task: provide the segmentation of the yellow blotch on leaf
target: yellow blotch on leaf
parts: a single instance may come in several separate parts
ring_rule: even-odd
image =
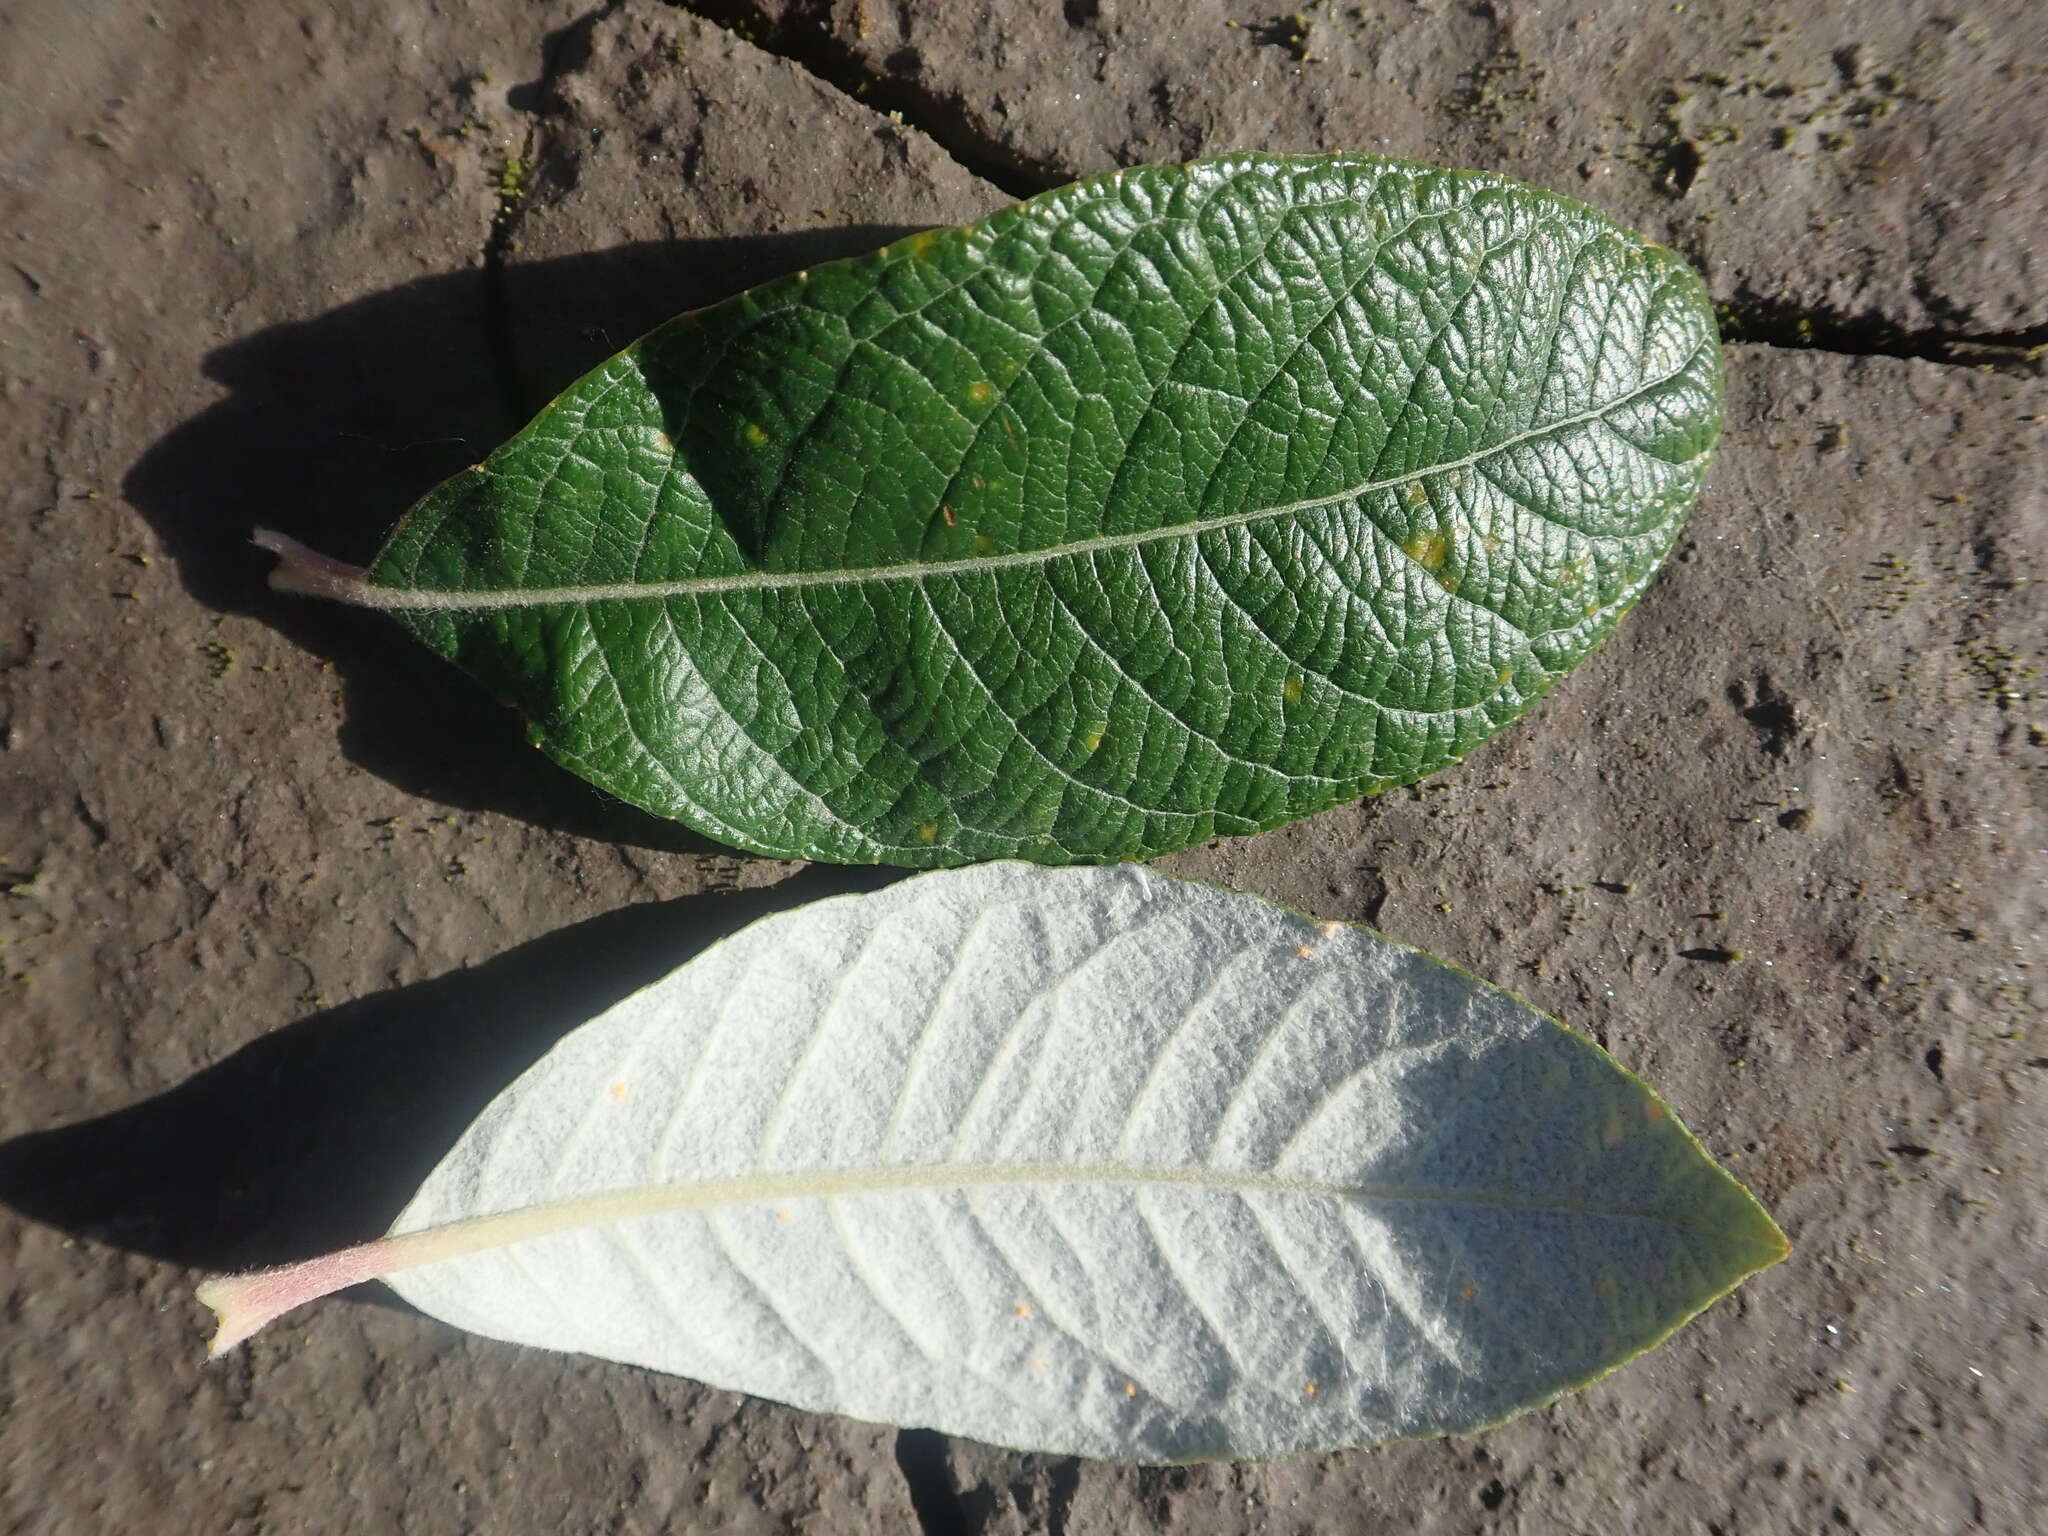
[[[1083,747],[1087,753],[1092,754],[1100,748],[1106,735],[1106,722],[1095,724],[1089,728],[1082,738]]]
[[[765,427],[758,423],[749,423],[745,426],[743,434],[747,442],[754,446],[765,445],[769,440],[769,434]]]
[[[921,840],[928,843],[935,841],[939,831],[935,824],[922,824],[918,829],[918,833]]]
[[[986,405],[994,396],[994,388],[989,380],[978,380],[968,387],[967,393],[969,400],[975,405]]]
[[[1283,697],[1287,703],[1299,703],[1303,696],[1303,685],[1301,679],[1290,677],[1283,686]]]
[[[1440,532],[1424,532],[1416,535],[1402,544],[1403,551],[1425,569],[1433,573],[1439,571],[1446,562],[1449,552],[1448,542]]]

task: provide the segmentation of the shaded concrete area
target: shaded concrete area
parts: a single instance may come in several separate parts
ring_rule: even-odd
[[[1196,0],[1071,0],[1063,6],[516,4],[511,0],[368,0],[310,11],[29,0],[0,19],[0,1063],[0,1521],[9,1530],[453,1531],[1068,1531],[2022,1530],[2043,1496],[2042,1081],[2048,495],[2040,114],[2048,19],[2022,0],[1970,8],[1366,4],[1270,13]],[[374,617],[272,598],[245,533],[261,523],[359,559],[410,500],[499,441],[560,385],[666,314],[1084,171],[1236,147],[1375,150],[1508,171],[1589,201],[1696,256],[1729,313],[1729,429],[1707,493],[1671,565],[1619,634],[1528,720],[1436,780],[1270,834],[1177,854],[1163,867],[1377,927],[1514,989],[1597,1038],[1659,1089],[1786,1225],[1795,1256],[1605,1383],[1485,1435],[1259,1466],[1137,1469],[1037,1458],[803,1413],[643,1372],[468,1339],[368,1291],[288,1319],[231,1360],[203,1366],[196,1270],[289,1258],[378,1230],[476,1106],[568,1026],[756,913],[885,876],[755,862],[612,803],[545,764],[493,702]]]

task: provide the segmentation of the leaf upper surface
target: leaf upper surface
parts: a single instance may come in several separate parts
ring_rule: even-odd
[[[931,865],[1014,856],[1048,863],[1151,855],[1222,833],[1254,831],[1434,771],[1518,716],[1606,633],[1653,576],[1695,494],[1720,421],[1719,350],[1710,308],[1690,268],[1577,204],[1504,179],[1365,158],[1239,157],[1123,172],[1052,192],[989,218],[773,282],[664,326],[573,385],[516,439],[415,507],[368,572],[376,595],[423,640],[517,703],[546,751],[617,795],[747,848],[774,855]]]
[[[757,924],[573,1033],[494,1102],[422,1188],[394,1233],[498,1216],[522,1238],[389,1277],[422,1309],[489,1336],[620,1359],[817,1409],[1036,1449],[1151,1461],[1272,1455],[1476,1428],[1584,1383],[1653,1344],[1744,1276],[1784,1254],[1778,1229],[1647,1089],[1593,1046],[1504,994],[1376,935],[1127,866],[1054,872],[1005,863],[923,877],[874,895],[822,902]]]

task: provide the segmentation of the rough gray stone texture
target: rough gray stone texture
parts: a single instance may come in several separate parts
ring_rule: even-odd
[[[1000,202],[917,127],[887,117],[735,34],[642,0],[591,10],[490,0],[352,0],[312,12],[30,1],[0,22],[0,1309],[0,1530],[503,1531],[1068,1531],[2024,1530],[2043,1500],[2042,1055],[2048,513],[2043,382],[1915,361],[1735,347],[1724,452],[1680,554],[1622,631],[1528,721],[1438,780],[1257,839],[1188,851],[1166,866],[1384,929],[1514,988],[1602,1039],[1657,1086],[1782,1219],[1798,1251],[1658,1351],[1584,1393],[1487,1435],[1263,1466],[1138,1470],[1036,1458],[814,1416],[631,1370],[467,1339],[366,1293],[294,1315],[227,1362],[202,1367],[194,1272],[291,1257],[379,1230],[478,1105],[567,1026],[752,915],[874,878],[746,861],[608,803],[526,751],[511,720],[372,616],[271,599],[242,537],[258,521],[359,558],[409,500],[516,428],[524,410],[652,320],[782,270]],[[971,9],[872,7],[864,47],[949,142],[983,142],[982,169],[1073,168],[1243,144],[1427,153],[1544,179],[1723,262],[1717,284],[1917,328],[2039,326],[2038,9],[2010,4],[1923,23],[1879,5],[1749,32],[1702,7],[1306,10],[1308,61],[1293,58],[1291,20],[1183,7],[1178,45],[1134,4]],[[1807,95],[1704,84],[1671,108],[1706,158],[1683,198],[1638,164],[1671,78],[1775,73]],[[1778,152],[1766,128],[1830,102]]]
[[[1233,0],[1069,0],[1062,5],[976,0],[940,6],[869,0],[716,0],[708,6],[771,44],[815,59],[942,128],[952,142],[1039,185],[1114,167],[1246,148],[1321,152],[1341,148],[1500,170],[1575,195],[1693,257],[1716,295],[1784,320],[1801,311],[1919,331],[1992,334],[2048,327],[2039,234],[2048,221],[2048,180],[2026,169],[2048,159],[2048,118],[2037,107],[2048,73],[2048,11],[2032,0],[1940,8],[1909,0],[1795,6],[1680,0],[1591,5],[1508,0],[1313,0],[1248,7]]]

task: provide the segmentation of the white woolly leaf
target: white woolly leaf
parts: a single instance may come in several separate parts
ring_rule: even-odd
[[[1380,936],[1129,866],[1060,871],[1003,863],[920,877],[868,896],[828,900],[756,924],[577,1030],[495,1100],[430,1177],[387,1239],[322,1261],[209,1285],[227,1344],[303,1296],[377,1273],[423,1310],[482,1335],[627,1361],[798,1405],[1033,1449],[1148,1461],[1267,1456],[1481,1427],[1603,1375],[1786,1250],[1776,1226],[1643,1085],[1596,1048],[1510,996]]]

